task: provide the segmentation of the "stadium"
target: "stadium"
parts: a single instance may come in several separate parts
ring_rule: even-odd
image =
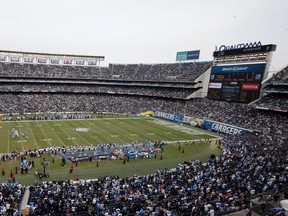
[[[0,2],[0,34],[0,216],[223,216],[288,216],[288,118],[287,111],[288,79],[287,44],[288,32],[288,1],[210,0],[201,1],[191,0],[107,0],[103,1],[91,0],[42,0],[11,0]]]
[[[162,64],[111,64],[107,67],[99,66],[106,56],[92,56],[25,52],[0,50],[0,111],[1,115],[0,130],[1,167],[2,171],[1,202],[1,215],[8,215],[130,215],[231,215],[235,212],[239,215],[284,215],[284,209],[280,204],[280,200],[287,199],[288,179],[287,139],[288,135],[287,103],[288,87],[288,65],[269,77],[269,69],[273,54],[278,46],[274,44],[263,45],[259,42],[243,44],[235,47],[221,47],[213,52],[213,61],[197,61],[200,50],[177,53],[177,63]]]

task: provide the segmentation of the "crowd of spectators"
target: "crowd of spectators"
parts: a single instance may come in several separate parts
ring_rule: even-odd
[[[202,62],[198,63],[186,63],[164,64],[152,64],[122,65],[113,64],[109,66],[112,76],[117,77],[117,74],[120,79],[135,80],[149,80],[184,81],[193,81],[199,76],[211,67],[211,62]]]
[[[102,72],[104,75],[108,69],[103,67],[102,68],[94,67],[76,67],[68,66],[46,65],[23,64],[15,63],[0,63],[0,76],[5,77],[28,77],[35,78],[33,77],[62,78],[97,78],[101,77]]]
[[[288,111],[288,94],[269,94],[263,97],[255,103],[256,106],[266,108],[279,110]]]
[[[260,91],[263,93],[263,96],[252,105],[255,107],[261,109],[268,109],[276,111],[287,112],[288,108],[287,101],[288,103],[287,97],[288,99],[288,67],[287,67],[282,70],[276,74],[265,83],[269,83],[268,85],[264,87],[264,89]]]
[[[107,67],[79,67],[68,66],[46,65],[23,64],[15,63],[0,63],[0,76],[19,77],[31,77],[64,78],[109,79],[134,80],[139,80],[174,81],[193,81],[212,66],[211,62],[197,62],[198,63],[153,64],[129,64],[125,65],[111,64]]]
[[[188,161],[174,169],[157,170],[155,174],[122,178],[115,176],[108,176],[88,181],[83,180],[77,181],[53,181],[35,185],[30,188],[30,201],[31,215],[59,214],[84,215],[148,215],[152,213],[156,215],[219,215],[229,212],[237,211],[248,207],[251,197],[269,192],[271,194],[279,194],[284,186],[288,183],[288,173],[287,144],[278,139],[271,139],[270,135],[275,133],[272,129],[269,133],[244,135],[224,138],[221,144],[223,149],[220,157],[211,156],[207,164],[197,160]]]
[[[73,93],[71,92],[80,93],[99,93],[122,94],[130,94],[139,95],[154,96],[172,98],[178,98],[183,99],[192,94],[196,89],[192,88],[174,87],[160,87],[162,86],[156,87],[147,86],[125,85],[100,85],[84,84],[62,83],[54,83],[50,84],[46,83],[37,84],[33,83],[26,84],[12,83],[2,83],[0,86],[0,92],[56,92],[61,93],[66,92]]]
[[[30,112],[28,113],[43,112],[79,112],[83,111],[88,112],[104,112],[136,115],[144,111],[150,110],[152,108],[173,110],[176,112],[175,102],[171,99],[156,99],[148,97],[130,96],[109,95],[89,94],[68,94],[36,93],[21,93],[17,94],[5,93],[1,93],[0,96],[1,103],[0,104],[0,113],[23,113]]]
[[[267,81],[265,82],[268,83],[288,83],[288,66],[286,67],[282,70],[280,71]]]
[[[259,107],[266,108],[274,110],[278,110],[287,111],[288,109],[288,98],[288,66],[282,70],[280,71],[267,81],[266,83],[270,83],[261,91],[263,93],[263,97],[260,98],[254,105]]]
[[[280,84],[274,85],[269,85],[262,90],[261,91],[261,92],[266,93],[279,93],[288,94],[288,82],[287,84],[279,85]]]
[[[12,215],[10,216],[18,215],[21,203],[25,190],[25,186],[22,185],[18,183],[14,183],[9,181],[9,182],[0,184],[0,215]],[[3,170],[2,173],[3,175]]]

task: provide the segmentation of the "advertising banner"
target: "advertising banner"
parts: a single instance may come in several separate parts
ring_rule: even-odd
[[[265,69],[266,64],[245,64],[243,65],[238,65],[220,66],[216,66],[212,67],[212,71],[211,72],[212,74],[223,73],[245,73],[249,72],[258,73],[263,73]]]
[[[192,51],[189,51],[177,52],[176,59],[176,61],[180,61],[191,60],[199,59],[200,54],[200,50],[196,50]]]
[[[235,135],[241,135],[247,133],[253,132],[253,130],[251,130],[223,123],[210,120],[205,120],[198,118],[169,113],[157,110],[153,110],[154,114],[155,117],[180,123],[186,124],[192,126],[199,126],[203,127],[208,130],[211,131],[222,134]]]
[[[250,83],[243,83],[242,86],[242,90],[256,91],[260,90],[260,84]]]
[[[209,88],[221,89],[222,87],[222,83],[209,83]]]
[[[199,59],[200,54],[200,50],[195,50],[193,51],[188,51],[187,54],[187,60]]]
[[[204,124],[204,120],[202,119],[197,118],[189,116],[185,116],[177,114],[173,114],[161,111],[156,110],[152,110],[154,111],[154,116],[158,118],[169,120],[175,122],[186,124],[193,126],[203,126]]]
[[[160,118],[168,120],[175,121],[176,119],[176,115],[174,114],[172,114],[165,112],[154,110],[153,110],[155,114],[154,116]]]
[[[187,52],[177,52],[176,59],[176,61],[182,61],[185,60],[183,61],[187,60]]]
[[[242,128],[235,126],[222,123],[214,121],[208,120],[204,120],[204,124],[206,129],[208,130],[222,134],[235,135],[241,135],[250,132],[252,132],[252,130],[250,130]]]
[[[202,119],[197,118],[188,116],[184,116],[183,121],[183,123],[188,124],[192,126],[203,126],[204,124],[204,120]]]

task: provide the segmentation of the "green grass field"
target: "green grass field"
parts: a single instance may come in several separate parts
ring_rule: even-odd
[[[154,123],[160,120],[156,120],[149,118],[133,118],[109,119],[74,120],[42,121],[26,121],[0,122],[0,152],[7,153],[14,151],[14,150],[23,151],[27,149],[41,149],[53,146],[83,146],[94,145],[106,143],[128,143],[146,141],[162,140],[166,141],[191,140],[215,138],[215,135],[209,134],[205,131],[200,131],[189,127],[189,131],[187,133],[187,127],[168,122],[164,124]],[[19,138],[12,138],[9,134],[9,133],[13,128],[19,131]],[[84,128],[89,130],[89,132],[79,132],[74,129]]]
[[[215,144],[203,141],[206,139],[218,138],[218,136],[209,132],[178,124],[151,118],[122,118],[120,119],[113,118],[109,119],[73,120],[45,121],[26,121],[0,122],[0,152],[11,152],[15,150],[21,151],[26,148],[33,149],[39,149],[54,146],[58,146],[97,145],[103,143],[125,143],[160,140],[169,141],[181,141],[184,143],[178,144],[170,144],[164,147],[163,161],[160,158],[131,160],[124,165],[120,160],[110,160],[100,161],[98,169],[95,162],[82,162],[76,167],[74,166],[73,174],[69,174],[70,163],[68,162],[64,168],[61,168],[61,157],[55,157],[55,163],[51,164],[47,169],[50,174],[50,180],[57,179],[75,179],[77,174],[84,179],[89,179],[107,175],[118,175],[121,177],[135,175],[139,175],[151,173],[155,173],[157,169],[172,168],[177,166],[177,164],[194,159],[205,161],[213,154],[219,155],[220,151]],[[29,171],[29,175],[16,174],[16,180],[24,184],[31,184],[37,179],[34,175],[34,171],[43,171],[42,158],[38,159],[34,159],[36,167]],[[11,169],[15,174],[15,167],[20,165],[20,161],[9,161],[0,163],[0,168],[4,167],[6,171],[6,175],[0,178],[4,182],[10,179],[9,173]],[[12,138],[9,134],[13,127],[18,130],[20,136],[17,138]],[[79,132],[74,129],[84,128],[89,129],[88,132]],[[179,145],[186,152],[179,151]],[[201,140],[193,143],[192,145],[191,140]],[[51,157],[47,155],[45,157],[51,161]]]

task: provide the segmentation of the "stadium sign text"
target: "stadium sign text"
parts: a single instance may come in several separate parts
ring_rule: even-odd
[[[245,71],[250,67],[233,66],[235,67],[223,67],[222,71],[237,72]]]
[[[242,128],[235,126],[226,124],[219,122],[208,120],[204,120],[204,124],[206,129],[212,131],[222,134],[236,135],[239,134],[241,135],[253,131],[243,128]]]
[[[261,41],[257,41],[259,42],[242,43],[235,45],[222,45],[219,47],[219,51],[231,50],[245,48],[250,48],[262,46]]]
[[[240,129],[228,126],[216,123],[213,123],[211,129],[222,133],[234,135],[235,134],[241,134],[242,132],[242,130]]]
[[[164,112],[159,111],[155,111],[155,116],[158,117],[171,120],[175,120],[175,114],[172,114]]]
[[[260,88],[260,84],[255,83],[251,84],[250,83],[248,84],[244,84],[243,82],[242,86],[242,90],[247,90],[258,91]]]

